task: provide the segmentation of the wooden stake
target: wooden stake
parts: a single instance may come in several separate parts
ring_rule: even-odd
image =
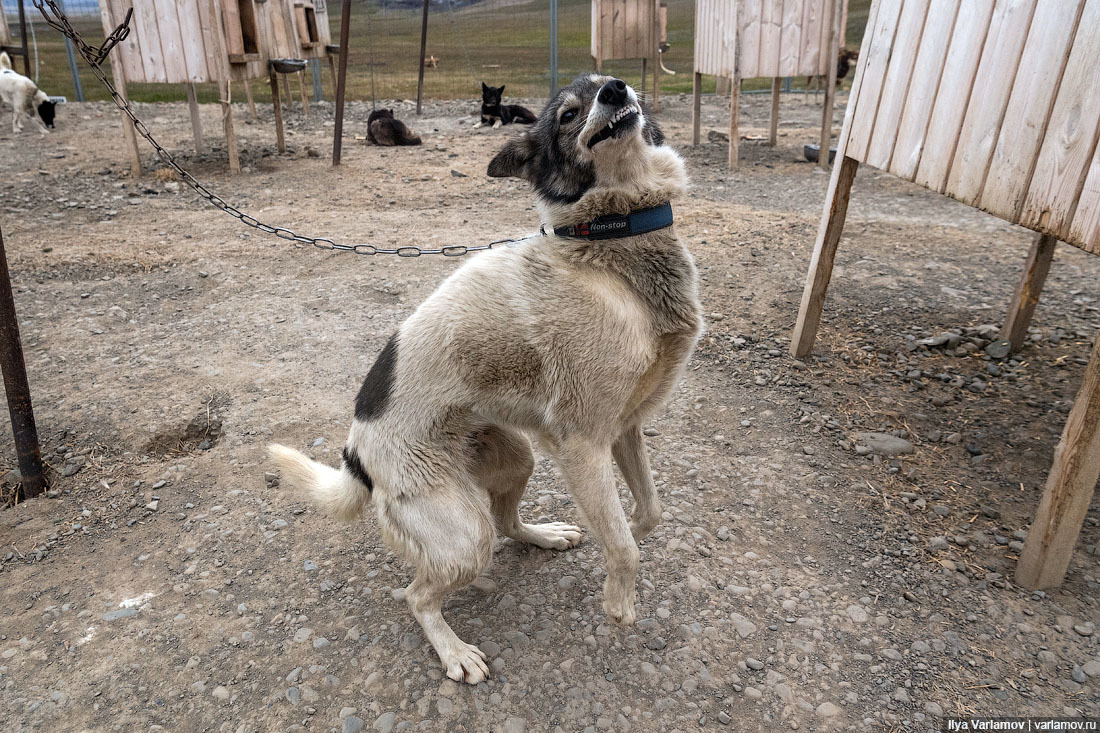
[[[1061,584],[1068,568],[1079,533],[1100,475],[1100,337],[1097,336],[1083,382],[1054,453],[1054,459],[1039,506],[1031,526],[1017,568],[1016,583],[1030,589],[1054,587]]]
[[[124,136],[130,155],[130,165],[131,175],[135,178],[142,176],[142,167],[136,132],[132,122],[128,116],[120,111]],[[108,56],[110,63],[114,85],[118,93],[124,101],[128,103],[125,72],[116,52]],[[113,20],[107,3],[102,3],[100,7],[104,28],[115,28],[116,24]]]
[[[853,158],[843,156],[833,168],[825,203],[825,209],[815,244],[790,349],[791,355],[799,359],[810,353],[816,337],[827,289],[829,284],[837,247],[843,230],[851,189],[859,163]]]
[[[199,107],[197,101],[196,89],[193,83],[186,83],[186,89],[196,153],[201,155],[204,151],[204,148]]]
[[[1009,307],[1005,323],[998,338],[1011,342],[1011,351],[1018,351],[1024,344],[1030,324],[1051,264],[1057,241],[1053,236],[1038,234],[1033,241],[1026,264]]]
[[[273,69],[269,69],[269,78],[271,89],[277,140],[277,148],[279,153],[285,153],[285,142],[279,85],[276,73]]]
[[[209,0],[211,17],[215,19],[214,33],[217,47],[218,60],[218,90],[222,112],[223,129],[225,136],[230,169],[232,173],[240,173],[240,168],[236,137],[233,125],[231,102],[231,91],[226,48],[225,31],[222,21],[222,16],[219,12],[213,0]]]
[[[692,145],[696,146],[700,143],[701,121],[701,73],[695,72],[693,76],[693,96],[692,137]]]
[[[735,74],[731,81],[729,135],[728,158],[728,169],[732,170],[737,168],[739,164],[739,118],[741,83],[740,74]]]
[[[773,78],[772,87],[771,112],[769,134],[769,145],[773,146],[777,146],[777,134],[779,111],[780,92],[782,79],[777,77]]]
[[[819,146],[818,165],[825,170],[829,170],[829,161],[837,76],[837,60],[839,53],[839,43],[842,8],[846,3],[841,0],[832,0],[829,14],[831,25],[828,49],[829,57],[828,72],[825,79],[826,84]]]
[[[304,116],[308,117],[309,113],[309,106],[305,83],[304,82],[304,75],[300,70],[297,74],[300,88],[300,93]]]
[[[423,84],[425,62],[426,42],[428,24],[429,4],[429,0],[424,0],[422,15],[422,21],[418,79],[416,114],[420,115],[422,111]]]
[[[254,120],[258,119],[257,113],[254,100],[253,91],[251,87],[251,79],[247,79],[243,82],[245,90],[247,102],[248,104],[250,117]]]

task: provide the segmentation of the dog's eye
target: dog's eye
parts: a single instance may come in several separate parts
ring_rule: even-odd
[[[560,119],[560,123],[566,124],[574,120],[577,116],[578,112],[574,108],[566,111],[561,115]]]

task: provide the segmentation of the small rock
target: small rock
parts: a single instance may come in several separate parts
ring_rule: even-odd
[[[758,671],[764,668],[764,663],[754,658],[749,657],[745,659],[745,663],[750,669]]]
[[[1000,359],[1007,357],[1011,350],[1011,342],[1007,340],[1000,340],[992,342],[986,346],[985,351],[991,358]]]
[[[907,440],[883,433],[860,432],[855,434],[854,441],[859,445],[865,446],[878,455],[890,457],[912,453],[915,447]]]
[[[358,733],[364,728],[364,721],[360,718],[353,715],[349,715],[343,719],[343,733]]]
[[[1080,635],[1085,637],[1092,636],[1095,632],[1095,624],[1092,622],[1084,622],[1086,623],[1077,624],[1073,626],[1074,631]]]
[[[838,715],[842,712],[841,709],[831,702],[826,702],[819,705],[815,711],[818,716],[826,718]]]
[[[221,701],[227,701],[230,697],[230,692],[225,686],[219,685],[212,690],[212,695],[217,699]]]
[[[866,623],[869,619],[869,615],[865,609],[861,606],[856,604],[852,604],[847,607],[846,612],[851,620],[856,623]]]
[[[942,536],[938,536],[930,539],[927,544],[927,547],[930,552],[936,552],[946,550],[949,546],[946,537]]]
[[[452,177],[461,178],[468,177],[467,174],[461,172],[453,168],[450,172]]]

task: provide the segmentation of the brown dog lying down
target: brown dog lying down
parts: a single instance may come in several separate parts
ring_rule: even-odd
[[[392,109],[379,109],[372,112],[368,119],[368,138],[371,143],[384,146],[404,146],[421,145],[420,137],[413,135],[404,123],[394,118]]]

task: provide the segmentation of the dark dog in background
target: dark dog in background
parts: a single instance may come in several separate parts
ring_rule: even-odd
[[[536,115],[526,108],[520,105],[502,105],[502,96],[505,86],[498,87],[491,87],[482,82],[482,96],[481,119],[473,128],[478,128],[484,125],[490,125],[495,129],[507,124],[515,123],[532,124],[537,121]]]
[[[845,48],[841,48],[838,53],[837,62],[837,75],[836,80],[838,88],[841,80],[846,77],[852,67],[858,60],[859,53],[858,49],[852,50]],[[803,92],[803,96],[812,87],[815,94],[819,89],[823,89],[827,81],[825,76],[820,75],[816,76],[807,77],[806,87]]]
[[[420,137],[413,135],[404,123],[394,118],[392,109],[380,109],[372,111],[368,119],[367,137],[371,143],[383,146],[413,146],[422,144]]]

